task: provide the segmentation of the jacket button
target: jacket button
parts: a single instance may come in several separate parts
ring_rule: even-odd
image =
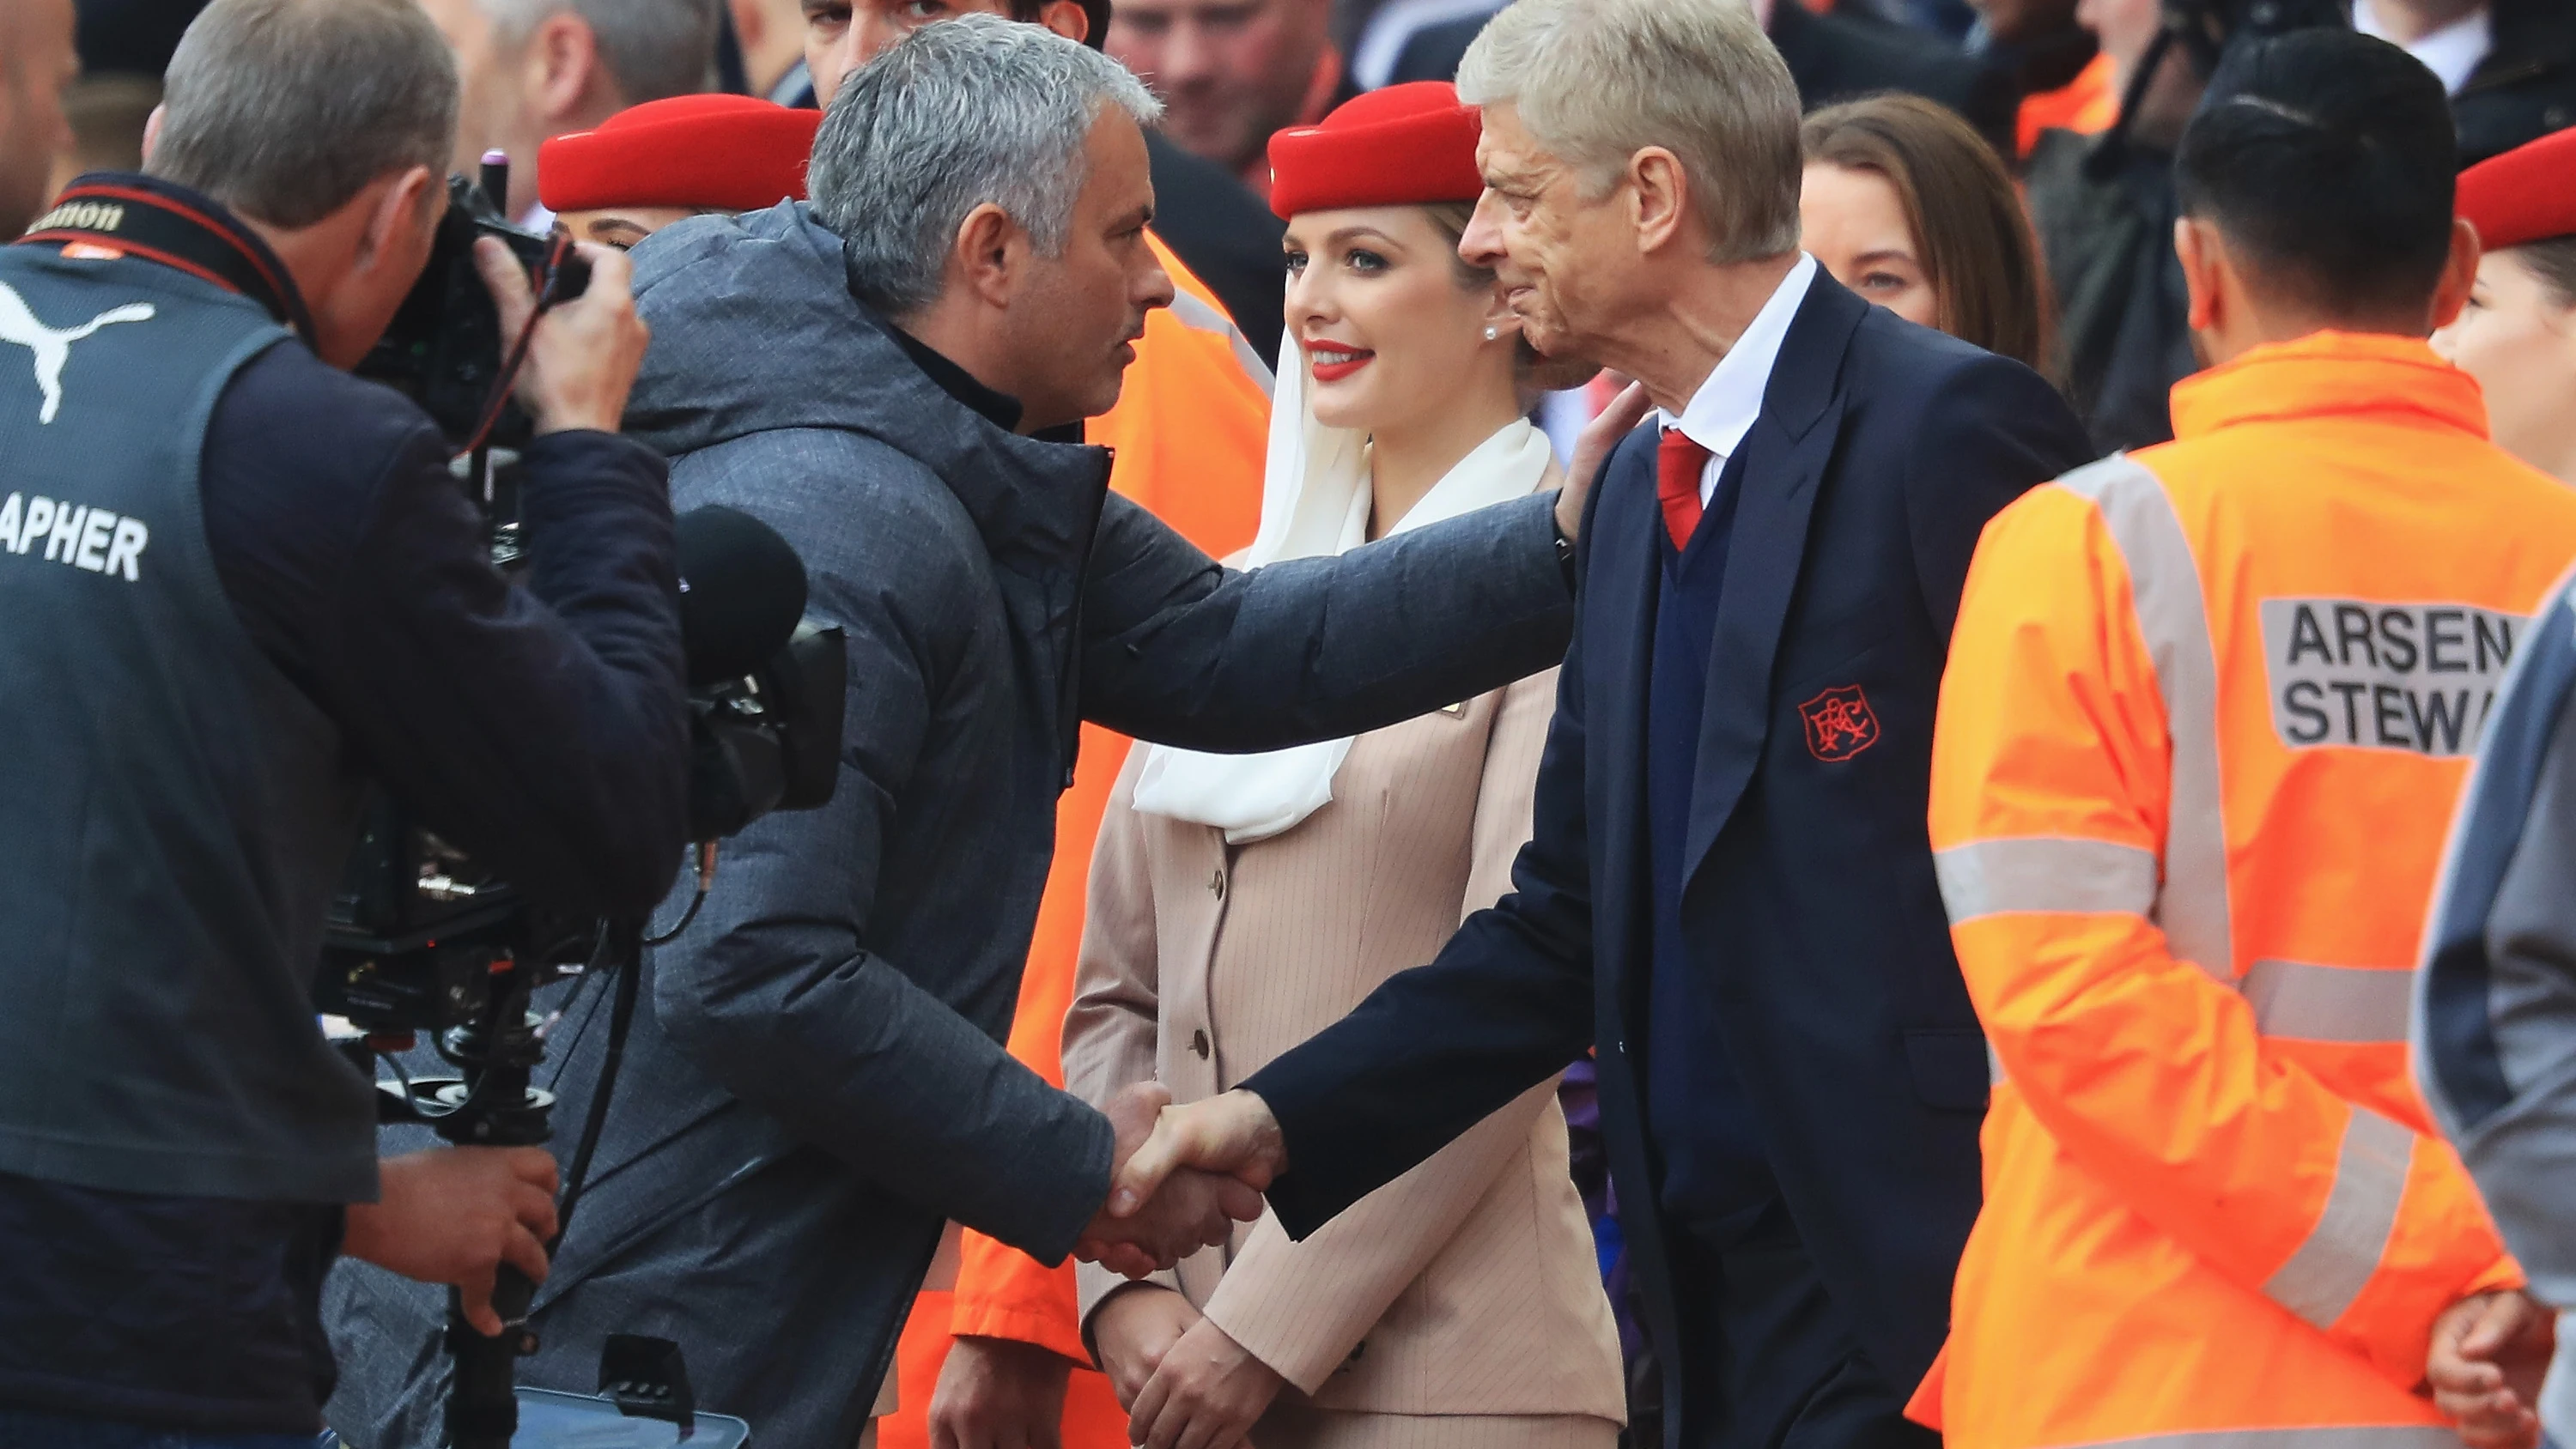
[[[1204,1060],[1210,1056],[1211,1044],[1205,1031],[1201,1029],[1193,1032],[1190,1044],[1190,1048],[1195,1055]]]
[[[1208,887],[1213,895],[1220,901],[1224,899],[1226,887],[1226,881],[1224,871],[1220,868],[1213,872]]]

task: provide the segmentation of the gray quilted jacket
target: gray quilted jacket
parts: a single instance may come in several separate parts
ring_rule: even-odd
[[[848,714],[838,792],[824,810],[773,815],[727,844],[716,888],[690,930],[645,962],[644,993],[585,1198],[536,1303],[542,1347],[520,1382],[591,1393],[605,1334],[646,1333],[680,1341],[702,1406],[750,1418],[761,1449],[850,1449],[948,1218],[1053,1262],[1105,1199],[1113,1134],[1095,1110],[1047,1085],[1002,1050],[1053,847],[1054,811],[1083,717],[1128,734],[1207,750],[1259,750],[1360,732],[1466,699],[1558,662],[1572,616],[1544,496],[1331,558],[1230,573],[1108,487],[1105,451],[1009,434],[943,393],[848,294],[838,239],[790,205],[672,227],[636,251],[638,302],[655,335],[627,428],[671,457],[675,507],[720,503],[761,516],[798,548],[811,578],[810,608],[849,632]],[[438,1442],[441,1294],[347,1263],[334,1273],[328,1306],[345,1368],[331,1423],[362,1449]],[[573,996],[558,1030],[558,1152],[583,1120],[607,1023],[597,987]]]

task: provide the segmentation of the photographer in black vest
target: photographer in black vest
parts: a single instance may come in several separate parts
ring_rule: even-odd
[[[178,48],[141,174],[84,177],[0,263],[0,923],[0,1444],[90,1445],[311,1443],[334,1374],[316,1303],[324,1269],[341,1252],[460,1290],[485,1331],[496,1264],[543,1276],[555,1167],[539,1149],[449,1149],[378,1162],[371,1086],[324,1042],[309,995],[325,918],[352,844],[360,786],[380,783],[445,838],[553,906],[640,918],[672,882],[686,829],[684,673],[664,464],[614,432],[645,343],[622,256],[592,248],[589,291],[537,322],[520,392],[539,433],[525,450],[525,588],[497,573],[432,420],[399,394],[351,376],[423,269],[440,213],[459,95],[447,46],[411,0],[214,0]],[[512,337],[533,310],[525,278],[490,241],[478,257]]]

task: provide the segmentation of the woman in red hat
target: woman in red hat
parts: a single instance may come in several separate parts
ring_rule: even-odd
[[[1301,1243],[1270,1217],[1141,1285],[1088,1271],[1082,1283],[1088,1335],[1132,1415],[1131,1437],[1159,1449],[1609,1449],[1625,1411],[1616,1335],[1551,1084],[1531,1092]],[[1386,730],[1262,756],[1214,757],[1154,747],[1131,755],[1096,845],[1079,984],[1063,1047],[1068,1087],[1097,1101],[1138,1080],[1159,1079],[1182,1101],[1217,1094],[1349,1011],[1385,976],[1430,959],[1464,916],[1497,900],[1530,826],[1532,788],[1556,689],[1552,672]],[[1538,388],[1570,385],[1525,346],[1492,274],[1463,265],[1456,246],[1482,185],[1473,159],[1480,123],[1443,82],[1375,91],[1271,142],[1274,208],[1288,220],[1287,331],[1252,567],[1326,554],[1557,485],[1561,471],[1525,411]]]
[[[2576,129],[2556,133],[2474,166],[2459,178],[2458,212],[2475,226],[2485,247],[2469,303],[2455,322],[2434,335],[2433,346],[2478,381],[2486,397],[2491,438],[2508,452],[2564,481],[2576,485]]]
[[[545,141],[539,152],[540,204],[556,214],[557,227],[575,239],[629,249],[662,227],[708,212],[739,213],[805,197],[805,168],[822,113],[744,96],[713,93],[675,97],[630,107],[590,131],[569,133]]]

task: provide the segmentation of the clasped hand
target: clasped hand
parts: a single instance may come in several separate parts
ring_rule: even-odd
[[[1262,1212],[1261,1194],[1285,1166],[1279,1128],[1260,1098],[1239,1090],[1184,1107],[1171,1107],[1168,1090],[1152,1082],[1124,1088],[1104,1109],[1116,1133],[1111,1193],[1076,1245],[1075,1255],[1133,1279],[1170,1268],[1194,1251],[1226,1241],[1233,1223],[1255,1221]]]
[[[1281,1376],[1203,1316],[1179,1293],[1152,1284],[1120,1289],[1096,1310],[1091,1328],[1101,1365],[1122,1405],[1130,1410],[1129,1442],[1143,1449],[1238,1449],[1285,1384]]]
[[[2466,1449],[2534,1449],[2542,1440],[2537,1411],[2539,1392],[2555,1347],[2553,1313],[2521,1290],[2479,1293],[2454,1304],[2437,1319],[2429,1348],[2426,1382],[2437,1408],[2453,1420]]]
[[[1192,1110],[1171,1108],[1168,1089],[1148,1081],[1124,1089],[1103,1108],[1115,1132],[1111,1193],[1075,1246],[1075,1255],[1133,1279],[1171,1268],[1197,1250],[1227,1241],[1234,1223],[1256,1221],[1263,1211],[1259,1191],[1269,1180],[1202,1168],[1164,1143],[1165,1123]]]

